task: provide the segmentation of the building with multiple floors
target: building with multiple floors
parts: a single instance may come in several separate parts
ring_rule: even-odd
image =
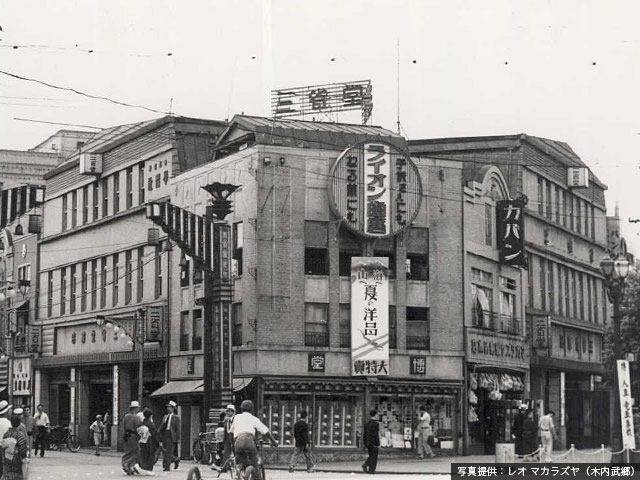
[[[566,143],[522,134],[507,136],[433,139],[410,141],[412,155],[421,155],[463,162],[465,171],[475,172],[493,164],[499,168],[513,197],[526,196],[529,200],[524,216],[524,233],[528,266],[523,284],[527,286],[526,298],[527,335],[531,343],[530,374],[530,399],[540,407],[555,410],[561,447],[573,444],[580,448],[597,446],[608,442],[611,422],[609,396],[602,383],[603,363],[602,352],[605,327],[609,317],[608,302],[599,264],[607,246],[606,211],[604,196],[606,186],[595,177],[575,152]],[[495,309],[499,301],[495,296],[487,301]],[[493,212],[488,209],[484,219],[488,223]]]
[[[156,237],[149,246],[148,230],[150,225],[145,216],[145,202],[170,196],[170,179],[181,172],[210,160],[216,139],[225,127],[223,122],[169,116],[154,120],[106,129],[94,136],[77,151],[46,175],[47,188],[44,209],[44,224],[40,247],[39,289],[37,293],[38,325],[42,330],[41,353],[34,361],[34,404],[45,403],[53,424],[70,424],[83,443],[88,443],[88,427],[96,415],[111,411],[114,422],[111,438],[114,446],[122,437],[118,424],[132,398],[137,398],[139,345],[130,343],[140,332],[134,331],[135,326],[145,324],[144,339],[143,400],[153,405],[148,395],[165,383],[169,333],[170,253],[160,246]],[[124,330],[109,329],[104,325],[115,322],[123,326]],[[99,319],[107,321],[101,326],[97,323]],[[146,320],[136,324],[134,318]]]

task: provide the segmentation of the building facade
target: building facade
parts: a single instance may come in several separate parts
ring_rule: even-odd
[[[382,448],[412,449],[417,411],[422,404],[431,411],[443,450],[461,451],[463,371],[463,304],[460,281],[463,269],[461,167],[443,181],[438,178],[438,166],[427,159],[416,164],[420,179],[421,205],[410,227],[393,237],[369,241],[350,230],[330,206],[331,168],[346,147],[365,140],[406,147],[405,139],[383,128],[236,116],[217,144],[215,161],[181,174],[172,181],[171,203],[203,216],[209,195],[200,187],[218,181],[242,186],[232,196],[234,212],[226,218],[232,227],[234,287],[232,331],[235,400],[254,399],[260,415],[283,445],[292,445],[292,427],[301,410],[308,410],[313,428],[313,442],[318,448],[350,450],[360,446],[364,420],[370,407],[380,411]],[[386,374],[354,377],[351,364],[351,325],[354,319],[350,285],[352,258],[364,256],[387,257],[390,267],[388,323],[390,356]],[[182,275],[173,277],[171,304],[172,319],[181,318],[172,333],[167,394],[178,396],[183,407],[191,405],[191,419],[183,427],[198,425],[203,366],[202,353],[203,312],[193,301],[203,294],[199,276],[187,262],[175,256],[172,268],[181,269]],[[429,199],[427,193],[446,187],[458,189],[457,201],[444,206]],[[439,252],[446,252],[452,262],[438,261]]]
[[[578,448],[596,447],[608,441],[611,421],[608,394],[602,383],[603,363],[602,352],[605,327],[609,317],[609,308],[599,262],[607,247],[606,212],[604,193],[605,187],[566,143],[524,135],[417,140],[409,143],[412,154],[462,161],[467,171],[477,171],[488,165],[496,165],[504,177],[513,197],[526,196],[529,201],[523,218],[528,262],[526,278],[526,330],[531,349],[530,366],[530,397],[539,410],[555,410],[561,449],[573,443]]]
[[[170,116],[146,122],[120,126],[101,131],[46,176],[47,188],[44,210],[44,230],[40,241],[41,263],[39,272],[38,317],[36,323],[42,330],[42,353],[34,362],[34,402],[46,405],[52,423],[71,426],[85,445],[89,443],[89,426],[95,416],[110,411],[113,419],[110,438],[115,447],[122,437],[118,424],[128,407],[130,400],[137,398],[139,345],[130,343],[138,333],[134,331],[136,317],[145,319],[144,344],[143,401],[160,413],[162,405],[155,405],[149,395],[165,383],[169,318],[170,253],[163,248],[159,234],[149,241],[149,223],[145,218],[145,202],[170,196],[169,180],[180,172],[211,159],[211,150],[225,123]],[[98,319],[119,323],[125,329],[119,332],[99,325]]]

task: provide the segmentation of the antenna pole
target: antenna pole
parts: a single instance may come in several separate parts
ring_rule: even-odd
[[[397,133],[399,134],[401,133],[400,118],[400,43],[398,38],[397,43]]]

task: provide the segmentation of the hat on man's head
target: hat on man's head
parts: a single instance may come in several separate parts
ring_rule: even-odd
[[[18,416],[23,414],[23,409],[21,408],[17,408],[13,410],[13,414]]]
[[[140,403],[138,401],[134,400],[130,402],[130,408],[138,408],[140,407]]]
[[[526,410],[528,409],[528,405],[526,403],[522,403],[519,405],[519,409],[522,410]]]
[[[232,404],[230,404],[226,406],[226,410],[232,410],[234,413],[236,410],[236,409],[234,405]]]
[[[0,400],[0,415],[2,415],[8,412],[12,407],[6,400],[2,400],[1,402]]]
[[[96,414],[96,419],[102,419],[102,415],[98,414],[97,416]]]
[[[178,407],[177,406],[177,404],[173,401],[169,401],[166,406],[170,406],[174,408]]]

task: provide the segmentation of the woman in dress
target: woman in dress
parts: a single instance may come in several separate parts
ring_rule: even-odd
[[[6,432],[1,442],[2,450],[2,456],[4,464],[2,480],[24,480],[23,469],[23,461],[26,457],[28,452],[28,443],[26,434],[19,428],[21,424],[21,417],[17,415],[12,415],[11,422],[12,427]]]
[[[131,401],[130,410],[125,416],[123,420],[124,436],[125,450],[121,460],[123,470],[129,475],[139,474],[140,450],[138,440],[138,434],[137,429],[141,426],[142,422],[137,414],[141,406],[138,401]]]
[[[152,418],[152,410],[149,408],[145,408],[143,412],[144,419],[142,425],[138,430],[140,437],[139,441],[141,454],[140,465],[144,470],[152,471],[156,460],[156,454],[159,444],[159,435]]]

